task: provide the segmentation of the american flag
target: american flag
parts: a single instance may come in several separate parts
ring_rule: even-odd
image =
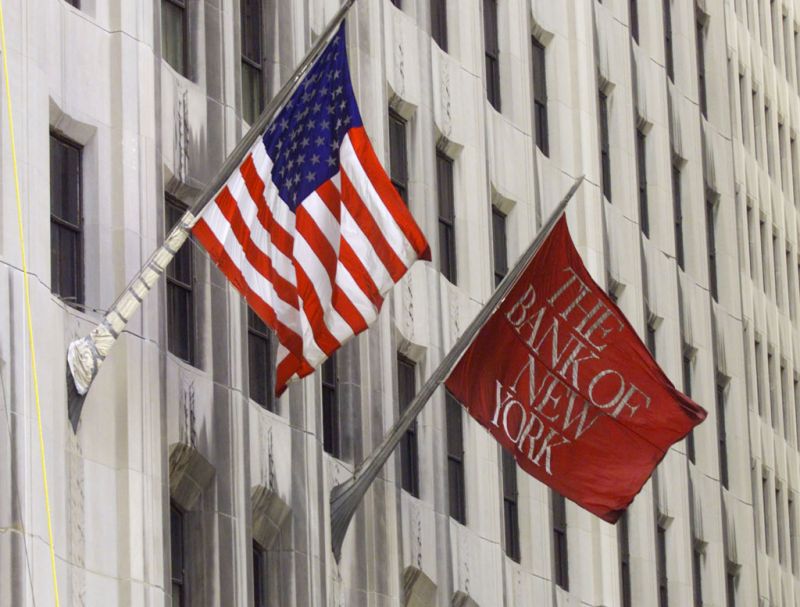
[[[216,196],[202,212],[192,232],[252,308],[277,335],[279,342],[276,375],[276,393],[281,394],[290,380],[310,374],[347,339],[365,330],[376,318],[386,294],[418,258],[430,260],[430,246],[380,164],[365,131],[350,80],[343,24],[280,112]]]

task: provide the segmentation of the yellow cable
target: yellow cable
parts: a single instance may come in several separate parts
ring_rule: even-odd
[[[9,124],[10,145],[11,149],[17,211],[24,287],[24,297],[26,309],[28,334],[31,353],[31,364],[36,410],[43,482],[49,540],[49,547],[55,602],[56,607],[60,606],[50,503],[49,496],[41,411],[34,343],[34,338],[30,299],[29,278],[27,270],[22,206],[20,192],[15,140],[9,72],[8,67],[6,42],[2,0],[0,0],[0,41],[2,45],[2,51]]]

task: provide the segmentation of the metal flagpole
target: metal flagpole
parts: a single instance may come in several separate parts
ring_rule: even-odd
[[[238,167],[255,142],[263,133],[274,117],[284,106],[307,72],[321,53],[356,0],[345,0],[342,5],[289,80],[269,103],[256,121],[228,156],[221,169],[201,193],[191,209],[187,211],[167,236],[164,243],[149,257],[142,268],[106,313],[102,321],[86,336],[70,343],[67,354],[68,370],[67,385],[69,418],[76,432],[85,397],[102,363],[126,325],[179,249],[185,242],[200,213],[224,185],[233,171]]]
[[[525,269],[565,210],[567,205],[583,181],[585,176],[579,176],[550,216],[531,244],[500,284],[488,301],[425,383],[410,404],[403,412],[377,448],[361,463],[351,479],[333,488],[330,499],[332,539],[332,548],[336,561],[340,560],[342,544],[350,522],[360,502],[383,466],[419,413],[437,388],[448,376],[452,369],[477,335],[480,329],[504,299]]]

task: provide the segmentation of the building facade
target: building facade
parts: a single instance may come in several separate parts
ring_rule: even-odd
[[[60,601],[62,605],[445,606],[787,606],[800,604],[800,414],[800,157],[800,1],[783,0],[357,0],[347,24],[351,72],[364,123],[378,153],[432,246],[434,263],[417,263],[387,299],[376,325],[344,346],[319,372],[271,398],[275,342],[200,248],[189,242],[117,343],[86,400],[77,433],[66,418],[65,353],[69,341],[87,333],[214,174],[257,114],[287,79],[339,6],[332,0],[3,0],[44,437]],[[708,419],[668,454],[620,523],[609,526],[517,470],[489,435],[438,390],[355,514],[337,564],[330,545],[329,494],[372,451],[579,174],[587,178],[567,212],[573,237],[592,275],[618,303],[673,382],[709,411]],[[0,606],[54,605],[6,100],[0,122],[0,389]]]

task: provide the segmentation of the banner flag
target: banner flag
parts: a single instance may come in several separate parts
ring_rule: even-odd
[[[525,471],[600,518],[613,523],[622,515],[673,443],[682,439],[706,417],[706,411],[674,387],[619,309],[589,275],[570,236],[565,217],[560,219],[505,299],[482,328],[445,383],[449,390],[516,460]]]

